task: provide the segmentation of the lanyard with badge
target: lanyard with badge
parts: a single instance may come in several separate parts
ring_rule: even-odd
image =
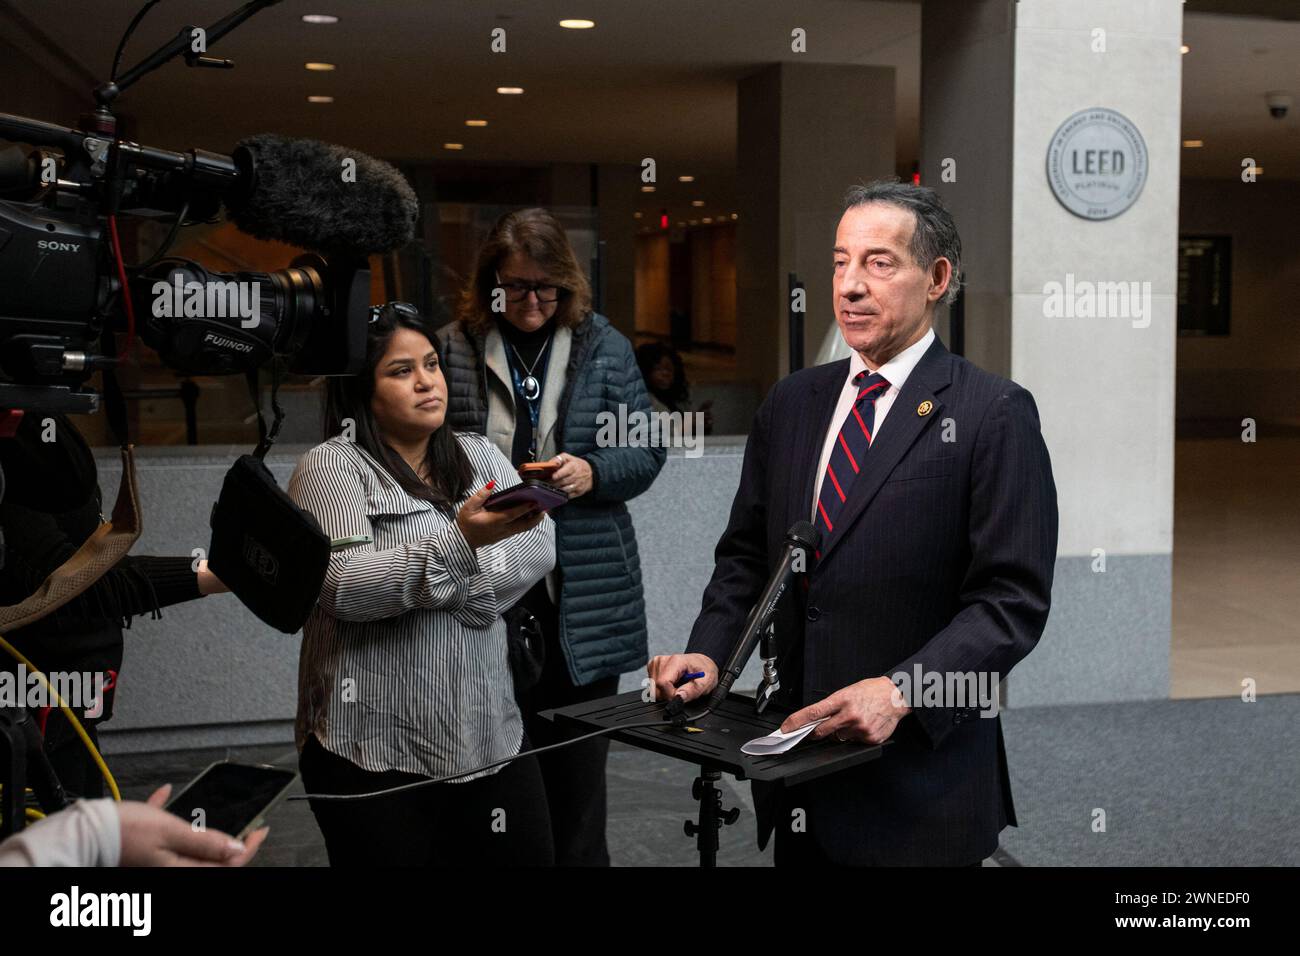
[[[548,354],[553,335],[547,340],[531,367],[526,368],[522,376],[519,367],[524,365],[523,359],[518,350],[512,343],[510,347],[514,352],[518,365],[514,362],[508,362],[516,395],[526,402],[532,429],[529,451],[529,461],[536,461],[539,450],[539,436],[540,402],[543,384],[534,374]],[[543,380],[545,375],[545,366],[542,370]]]

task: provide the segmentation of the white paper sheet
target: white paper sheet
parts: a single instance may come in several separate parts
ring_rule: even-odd
[[[780,754],[789,750],[795,746],[826,718],[805,725],[786,734],[782,734],[779,730],[770,735],[754,739],[743,745],[741,749],[743,753],[755,756],[763,756]]]

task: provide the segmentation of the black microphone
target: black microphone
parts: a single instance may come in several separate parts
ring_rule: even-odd
[[[226,206],[238,229],[260,239],[276,240],[315,251],[364,257],[397,249],[413,239],[419,208],[417,196],[403,175],[394,166],[354,150],[335,145],[265,133],[241,140],[233,155],[245,183],[236,195],[227,197]]]
[[[785,538],[785,545],[781,557],[757,603],[750,614],[738,643],[720,674],[718,683],[709,699],[707,710],[711,710],[724,700],[734,682],[740,675],[766,627],[773,617],[778,603],[797,573],[807,569],[809,556],[819,547],[821,534],[813,525],[806,521],[799,521],[790,527]]]

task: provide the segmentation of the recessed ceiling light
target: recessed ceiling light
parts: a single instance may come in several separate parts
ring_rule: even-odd
[[[696,178],[692,175],[683,175],[678,177],[678,181],[685,183],[693,182]]]
[[[1183,146],[1186,148],[1200,148],[1204,145],[1202,140],[1196,139],[1183,140]]]
[[[524,93],[524,88],[520,87],[501,86],[496,88],[496,93],[504,95],[520,95]]]
[[[580,30],[594,28],[595,22],[588,19],[564,19],[558,22],[562,28]]]
[[[333,15],[319,14],[306,14],[301,17],[303,22],[311,24],[334,24],[338,22],[338,17]]]
[[[304,67],[310,71],[325,72],[336,70],[336,64],[320,62],[307,62]]]
[[[636,211],[633,215],[634,219],[638,219],[642,218],[642,214],[640,211]]]
[[[471,127],[485,127],[488,125],[488,121],[483,119],[467,119],[464,125]]]
[[[696,219],[692,219],[688,221],[691,226],[697,225],[698,221]]]
[[[1180,52],[1185,55],[1190,52],[1190,46],[1186,44],[1182,44],[1180,48]]]
[[[651,185],[644,185],[640,188],[642,192],[651,193],[655,192],[655,186]]]
[[[677,221],[676,225],[679,227],[683,227],[687,224],[683,221]]]
[[[693,200],[691,204],[694,207],[703,207],[706,203],[702,200]]]
[[[463,144],[459,143],[449,143],[443,143],[443,148],[449,150],[459,150],[463,149]]]
[[[701,221],[706,224],[711,224],[714,220],[710,217],[704,217]]]
[[[738,219],[738,213],[733,212],[730,217],[733,221]]]
[[[334,97],[326,95],[309,95],[307,99],[309,103],[322,104],[334,103]]]

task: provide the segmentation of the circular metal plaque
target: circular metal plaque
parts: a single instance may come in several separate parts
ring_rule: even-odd
[[[1096,107],[1077,112],[1064,121],[1052,137],[1047,156],[1048,181],[1056,198],[1071,213],[1086,219],[1103,220],[1116,217],[1133,205],[1143,188],[1148,171],[1148,156],[1145,142],[1134,124],[1118,112],[1104,107]]]

